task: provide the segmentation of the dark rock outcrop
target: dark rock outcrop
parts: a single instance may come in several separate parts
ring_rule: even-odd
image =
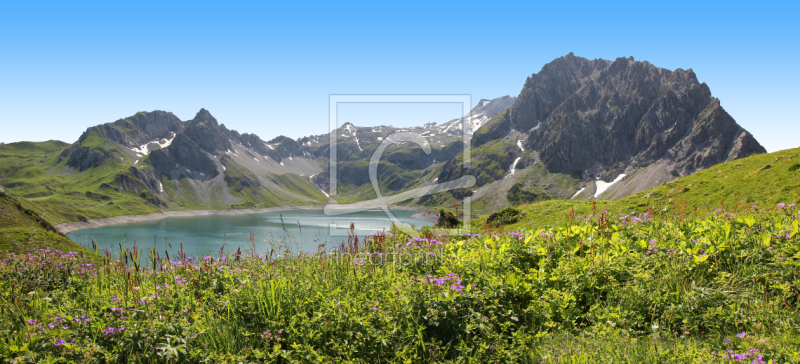
[[[183,123],[173,113],[158,110],[151,112],[139,112],[130,117],[118,120],[112,123],[104,124],[88,128],[79,139],[79,143],[83,142],[88,136],[95,132],[99,135],[111,141],[126,147],[131,148],[139,147],[152,141],[171,138],[174,132],[176,134],[183,128]]]
[[[705,83],[699,83],[692,69],[671,71],[658,68],[647,62],[637,62],[630,58],[619,58],[614,61],[583,59],[571,53],[544,66],[541,72],[528,78],[518,99],[502,118],[492,125],[489,135],[494,136],[514,129],[531,133],[526,148],[540,152],[540,159],[551,172],[578,173],[588,170],[598,173],[612,169],[623,170],[629,167],[638,168],[663,160],[668,162],[675,176],[688,174],[718,163],[766,151],[751,135],[737,124],[722,108]]]
[[[232,148],[228,137],[227,129],[220,126],[215,118],[205,109],[201,109],[192,120],[188,121],[186,126],[182,134],[190,139],[204,151],[214,155],[218,155],[224,153]]]
[[[86,147],[76,147],[71,153],[67,162],[67,165],[78,170],[78,171],[82,172],[90,168],[97,167],[107,160],[114,157],[112,153],[101,149]]]
[[[172,179],[177,179],[182,176],[186,176],[200,180],[209,180],[215,177],[219,174],[215,162],[191,139],[185,134],[182,133],[177,135],[169,147],[151,152],[149,161],[155,170],[155,176],[165,175]]]

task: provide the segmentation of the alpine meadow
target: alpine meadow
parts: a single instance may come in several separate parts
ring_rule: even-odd
[[[0,363],[704,363],[800,364],[800,128],[793,106],[797,97],[797,4],[752,4],[746,9],[728,3],[600,4],[344,3],[145,3],[132,4],[8,4],[0,22],[0,44],[9,57],[0,57],[0,282]]]

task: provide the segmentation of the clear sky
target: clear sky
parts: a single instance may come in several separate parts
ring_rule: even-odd
[[[109,2],[4,2],[0,7],[0,142],[56,139],[72,143],[89,126],[113,121],[140,111],[168,110],[183,120],[191,119],[200,108],[206,108],[221,122],[238,131],[258,134],[265,140],[283,134],[294,138],[327,132],[329,94],[470,94],[474,105],[481,99],[518,94],[527,76],[539,71],[543,65],[570,52],[589,59],[633,56],[667,69],[692,68],[732,116],[770,151],[800,147],[800,118],[797,113],[800,81],[800,22],[796,19],[800,6],[795,2],[709,2],[538,2],[509,3],[460,1],[451,3],[370,1],[362,3],[240,2]],[[449,120],[457,108],[441,107],[388,115],[373,123],[403,126]],[[365,126],[370,121],[354,112],[352,122]]]

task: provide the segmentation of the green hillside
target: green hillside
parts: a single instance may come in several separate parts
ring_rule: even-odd
[[[0,251],[19,253],[33,253],[43,249],[60,250],[66,252],[72,251],[83,252],[88,255],[94,255],[94,253],[57,232],[54,227],[32,211],[24,207],[14,198],[0,191]]]
[[[136,161],[102,136],[93,133],[72,147],[65,143],[54,141],[33,143],[27,142],[0,145],[0,179],[7,193],[19,199],[25,207],[39,214],[46,220],[55,225],[62,223],[109,217],[155,213],[164,210],[244,208],[256,208],[293,205],[321,204],[328,199],[304,177],[275,175],[265,177],[263,183],[254,182],[257,177],[247,172],[246,179],[242,168],[233,163],[227,163],[228,184],[215,184],[207,188],[188,178],[171,179],[161,176],[164,194],[158,197],[148,189],[134,172],[146,172],[150,168],[148,156]],[[86,167],[69,165],[71,155],[86,148],[100,157],[97,162]],[[224,195],[230,195],[231,199],[226,199]],[[241,185],[248,180],[249,184]]]
[[[572,212],[579,218],[605,211],[625,214],[633,212],[640,213],[648,213],[652,217],[676,217],[706,214],[718,208],[733,212],[745,209],[763,209],[773,207],[780,203],[791,204],[800,202],[800,148],[796,148],[777,152],[757,155],[717,165],[690,175],[616,201],[588,201],[548,200],[517,207],[525,213],[525,218],[508,228],[553,226],[568,223]],[[484,216],[473,220],[478,226],[483,225],[488,217]]]
[[[44,219],[54,224],[96,218],[158,212],[157,208],[138,195],[119,191],[118,176],[128,174],[130,166],[133,162],[120,157],[109,158],[97,167],[89,168],[82,172],[73,170],[67,167],[67,158],[61,158],[61,153],[68,145],[62,142],[53,141],[36,143],[25,142],[8,144],[0,146],[0,171],[3,185],[8,193],[18,198],[23,198],[22,205],[42,215]],[[81,146],[112,153],[117,148],[98,137],[91,136],[82,141]]]

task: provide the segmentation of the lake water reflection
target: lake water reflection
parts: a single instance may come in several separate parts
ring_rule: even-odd
[[[156,220],[130,223],[90,229],[78,230],[67,235],[73,240],[91,248],[93,240],[103,253],[107,248],[115,257],[120,249],[120,245],[132,249],[135,241],[140,250],[155,247],[163,257],[166,250],[174,261],[182,242],[184,252],[189,256],[202,257],[214,253],[215,257],[224,244],[226,251],[234,251],[241,246],[243,252],[252,248],[249,234],[254,233],[256,251],[261,254],[268,253],[273,246],[277,248],[282,242],[287,245],[295,252],[317,252],[319,244],[324,244],[330,250],[348,239],[346,229],[353,222],[360,238],[375,231],[389,230],[391,223],[384,212],[379,210],[354,212],[343,216],[325,216],[322,210],[291,210],[287,211],[260,213],[244,215],[225,215],[178,217],[172,217]],[[413,211],[393,210],[395,217],[404,223],[413,224],[418,227],[432,223],[412,218]],[[331,234],[331,224],[340,227]],[[284,228],[293,237],[287,240]]]

